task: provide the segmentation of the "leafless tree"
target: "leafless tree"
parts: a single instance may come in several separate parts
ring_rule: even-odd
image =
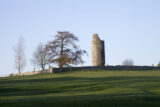
[[[48,42],[47,46],[49,51],[48,50],[48,55],[50,60],[48,61],[58,64],[58,65],[60,69],[60,73],[61,71],[62,70],[64,66],[69,66],[73,64],[77,64],[85,62],[82,59],[82,55],[88,53],[84,50],[79,49],[79,46],[75,43],[79,41],[77,37],[73,34],[69,32],[63,31],[65,32],[57,32],[57,36],[56,34],[55,39],[49,42]]]
[[[24,39],[21,37],[19,37],[19,40],[16,46],[13,48],[15,53],[15,67],[18,71],[19,75],[20,74],[22,70],[25,66],[26,65],[25,58],[25,53],[24,52],[25,48]]]
[[[123,61],[123,65],[126,66],[133,66],[134,64],[133,60],[129,59],[127,59]]]
[[[44,71],[47,64],[49,64],[47,53],[47,49],[46,46],[41,43],[37,46],[37,47],[36,51],[33,53],[33,57],[31,61],[32,61],[33,64],[37,66],[42,68],[43,72]]]
[[[157,66],[160,67],[160,61]]]

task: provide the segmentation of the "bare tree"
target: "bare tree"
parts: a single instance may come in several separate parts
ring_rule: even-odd
[[[47,64],[49,64],[47,53],[47,49],[46,46],[41,43],[37,46],[37,47],[36,51],[33,53],[33,57],[31,61],[32,61],[32,63],[39,67],[41,67],[43,71],[44,71]]]
[[[134,64],[133,60],[129,59],[127,59],[123,61],[123,65],[128,66],[133,66]]]
[[[85,62],[82,59],[82,55],[86,53],[88,53],[84,50],[79,49],[79,46],[75,43],[79,41],[77,37],[73,34],[69,32],[63,31],[65,32],[57,32],[57,36],[56,34],[55,39],[49,42],[48,42],[47,46],[49,51],[48,50],[48,55],[51,63],[52,62],[58,64],[58,65],[60,69],[60,73],[61,71],[62,70],[64,66],[69,66],[73,64],[77,64]]]
[[[160,67],[160,61],[157,66]]]
[[[19,74],[20,74],[22,70],[25,66],[26,62],[25,64],[25,53],[24,52],[25,48],[24,39],[21,37],[19,37],[19,40],[16,46],[13,48],[15,53],[15,68],[17,69]]]

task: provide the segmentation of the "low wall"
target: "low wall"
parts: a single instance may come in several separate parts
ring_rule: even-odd
[[[94,71],[105,70],[109,70],[124,71],[140,71],[155,70],[160,70],[160,67],[145,66],[101,66],[97,67],[89,66],[86,66],[82,67],[69,67],[63,68],[63,71],[61,72],[69,71],[74,71],[87,70]],[[58,68],[53,68],[52,72],[55,73],[56,73],[60,72],[60,69]]]
[[[18,74],[14,74],[12,73],[8,76],[21,76],[30,75],[39,74],[52,73],[52,69],[51,71],[52,68],[47,69],[43,70],[45,71],[39,70],[29,72],[25,72]]]
[[[149,70],[151,71],[160,70],[160,67],[144,66],[101,66],[97,67],[91,66],[86,66],[82,67],[67,67],[63,68],[62,72],[71,71],[88,71],[86,70],[91,71],[97,71],[106,70],[121,71],[149,71]],[[10,74],[10,76],[16,76],[31,75],[37,74],[50,73],[59,73],[60,71],[60,69],[58,68],[52,68],[50,65],[49,69],[45,69],[45,71],[39,70],[38,71],[26,72],[19,74]]]

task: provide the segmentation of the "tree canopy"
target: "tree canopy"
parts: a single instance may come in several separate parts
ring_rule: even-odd
[[[82,63],[84,62],[82,58],[82,54],[83,55],[88,53],[84,50],[81,50],[77,44],[75,44],[79,41],[78,37],[77,37],[73,34],[69,32],[65,31],[63,32],[57,32],[57,34],[54,39],[54,40],[48,42],[47,45],[48,51],[49,61],[58,65],[61,70],[62,70],[64,66],[69,66],[74,64],[78,65],[76,64]]]

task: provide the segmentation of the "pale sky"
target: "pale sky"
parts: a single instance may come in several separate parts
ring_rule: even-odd
[[[35,51],[36,47],[40,42],[45,43],[48,41],[52,40],[57,31],[68,31],[76,35],[80,40],[78,44],[80,45],[81,49],[85,49],[88,53],[88,56],[84,57],[85,61],[86,61],[85,65],[90,66],[91,64],[91,46],[92,34],[97,33],[99,34],[99,37],[105,41],[106,57],[106,64],[113,65],[121,65],[124,59],[132,59],[135,65],[148,65],[157,64],[160,60],[160,48],[159,50],[160,42],[160,0],[0,0],[0,62],[0,75],[4,75],[17,72],[14,68],[14,57],[13,46],[15,46],[18,40],[19,36],[23,36],[25,40],[26,50],[25,50],[27,65],[23,72],[30,71],[34,69],[30,61],[32,57],[32,53]]]

